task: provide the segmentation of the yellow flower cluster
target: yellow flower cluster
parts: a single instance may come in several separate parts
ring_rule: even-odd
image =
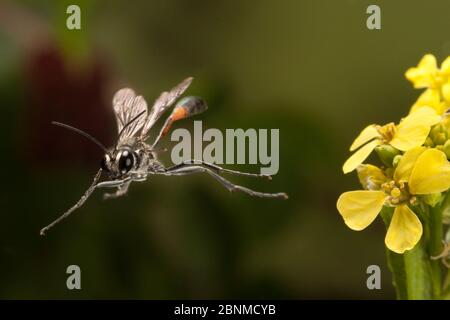
[[[408,115],[397,124],[391,123],[382,126],[374,124],[367,126],[354,141],[350,148],[351,152],[355,151],[343,165],[343,172],[347,173],[356,170],[364,190],[344,192],[338,199],[337,208],[348,227],[354,230],[363,230],[373,222],[384,206],[395,208],[385,239],[386,246],[391,250],[400,254],[415,247],[423,235],[422,223],[417,214],[419,209],[427,205],[436,205],[431,200],[450,188],[450,135],[450,128],[447,111],[450,107],[450,56],[445,60],[439,70],[434,55],[428,54],[422,58],[417,67],[411,68],[405,74],[407,79],[412,82],[415,88],[426,88],[413,105]],[[369,164],[362,164],[375,149],[384,165],[379,167]]]
[[[432,54],[427,54],[422,58],[417,67],[410,68],[405,75],[407,79],[413,83],[414,87],[419,89],[423,88],[427,88],[420,96],[412,108],[412,112],[423,106],[428,106],[434,108],[438,114],[442,114],[450,107],[450,56],[442,63],[440,70],[437,66],[436,58]]]

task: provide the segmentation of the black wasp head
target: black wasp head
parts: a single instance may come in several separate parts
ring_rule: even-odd
[[[128,147],[123,147],[116,150],[113,154],[107,153],[104,156],[101,161],[101,168],[107,173],[114,179],[120,178],[128,173],[134,168],[137,162],[137,154]]]

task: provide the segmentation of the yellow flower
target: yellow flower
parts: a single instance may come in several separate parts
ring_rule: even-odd
[[[380,190],[383,183],[384,183],[389,179],[385,175],[382,170],[377,167],[373,165],[368,164],[358,165],[357,171],[359,180],[364,189],[369,190]]]
[[[419,146],[405,152],[398,164],[391,180],[386,177],[381,170],[373,166],[368,167],[364,165],[358,171],[361,180],[366,182],[364,187],[369,187],[369,190],[348,191],[342,194],[337,201],[337,208],[349,228],[359,231],[364,229],[373,222],[383,206],[394,206],[395,210],[385,238],[385,244],[390,250],[401,254],[413,248],[421,238],[423,230],[420,220],[408,205],[416,201],[416,195],[426,195],[446,191],[450,186],[450,165],[444,153],[436,149],[429,149]]]
[[[440,70],[437,66],[436,58],[431,54],[426,54],[419,63],[417,67],[413,67],[407,70],[405,74],[406,78],[413,83],[415,88],[428,88],[435,89],[439,88],[442,84],[446,82],[448,77],[450,74],[450,56],[442,63]]]
[[[411,113],[424,106],[432,107],[440,116],[447,110],[450,105],[450,56],[442,63],[440,70],[437,66],[436,58],[431,54],[427,54],[422,58],[417,67],[410,68],[406,71],[405,75],[408,80],[412,82],[415,88],[427,88],[427,90],[422,93],[411,109]]]
[[[442,115],[446,112],[449,107],[450,103],[450,92],[449,88],[444,99],[443,101],[439,91],[434,89],[428,89],[422,93],[411,108],[409,113],[412,113],[424,107],[430,107],[434,109],[438,115]]]
[[[350,147],[350,151],[358,150],[346,160],[342,168],[344,173],[350,172],[357,168],[370,154],[378,145],[385,144],[389,144],[395,148],[402,151],[406,151],[417,146],[421,146],[425,141],[430,131],[431,126],[439,122],[442,118],[436,114],[435,110],[429,107],[423,107],[412,113],[406,117],[396,126],[392,123],[382,126],[372,124],[368,126],[359,134]]]

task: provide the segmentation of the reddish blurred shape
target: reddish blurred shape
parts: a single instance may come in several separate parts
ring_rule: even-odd
[[[106,69],[99,59],[93,58],[79,68],[70,68],[64,58],[63,54],[54,46],[49,45],[30,52],[25,64],[26,94],[26,126],[28,133],[28,156],[32,158],[32,162],[54,164],[58,162],[91,163],[96,159],[100,160],[102,152],[99,148],[84,138],[64,129],[51,125],[51,121],[59,121],[79,128],[89,133],[107,145],[111,143],[112,127],[113,122],[110,102],[105,99],[105,91],[107,80]]]
[[[29,7],[11,1],[5,0],[0,3],[0,29],[6,33],[23,52],[22,56],[24,77],[24,96],[25,109],[19,127],[24,135],[25,146],[20,152],[30,166],[37,165],[71,163],[87,163],[97,166],[103,152],[86,139],[71,132],[51,125],[51,121],[63,122],[81,129],[91,134],[108,146],[112,141],[114,120],[112,114],[110,98],[104,96],[108,80],[104,58],[92,55],[79,61],[72,60],[59,48],[47,22]]]

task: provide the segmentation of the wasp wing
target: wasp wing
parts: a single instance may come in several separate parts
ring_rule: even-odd
[[[141,136],[145,137],[150,129],[157,121],[164,112],[180,97],[189,86],[194,78],[190,77],[184,80],[168,92],[163,92],[156,100],[147,118],[143,129],[141,133]]]
[[[142,96],[136,96],[134,90],[128,88],[123,88],[116,92],[113,98],[113,107],[115,114],[119,134],[125,126],[127,127],[122,132],[120,139],[128,138],[136,135],[144,126],[146,120],[147,108],[147,104],[145,100]],[[145,113],[127,126],[127,124],[142,112]]]

